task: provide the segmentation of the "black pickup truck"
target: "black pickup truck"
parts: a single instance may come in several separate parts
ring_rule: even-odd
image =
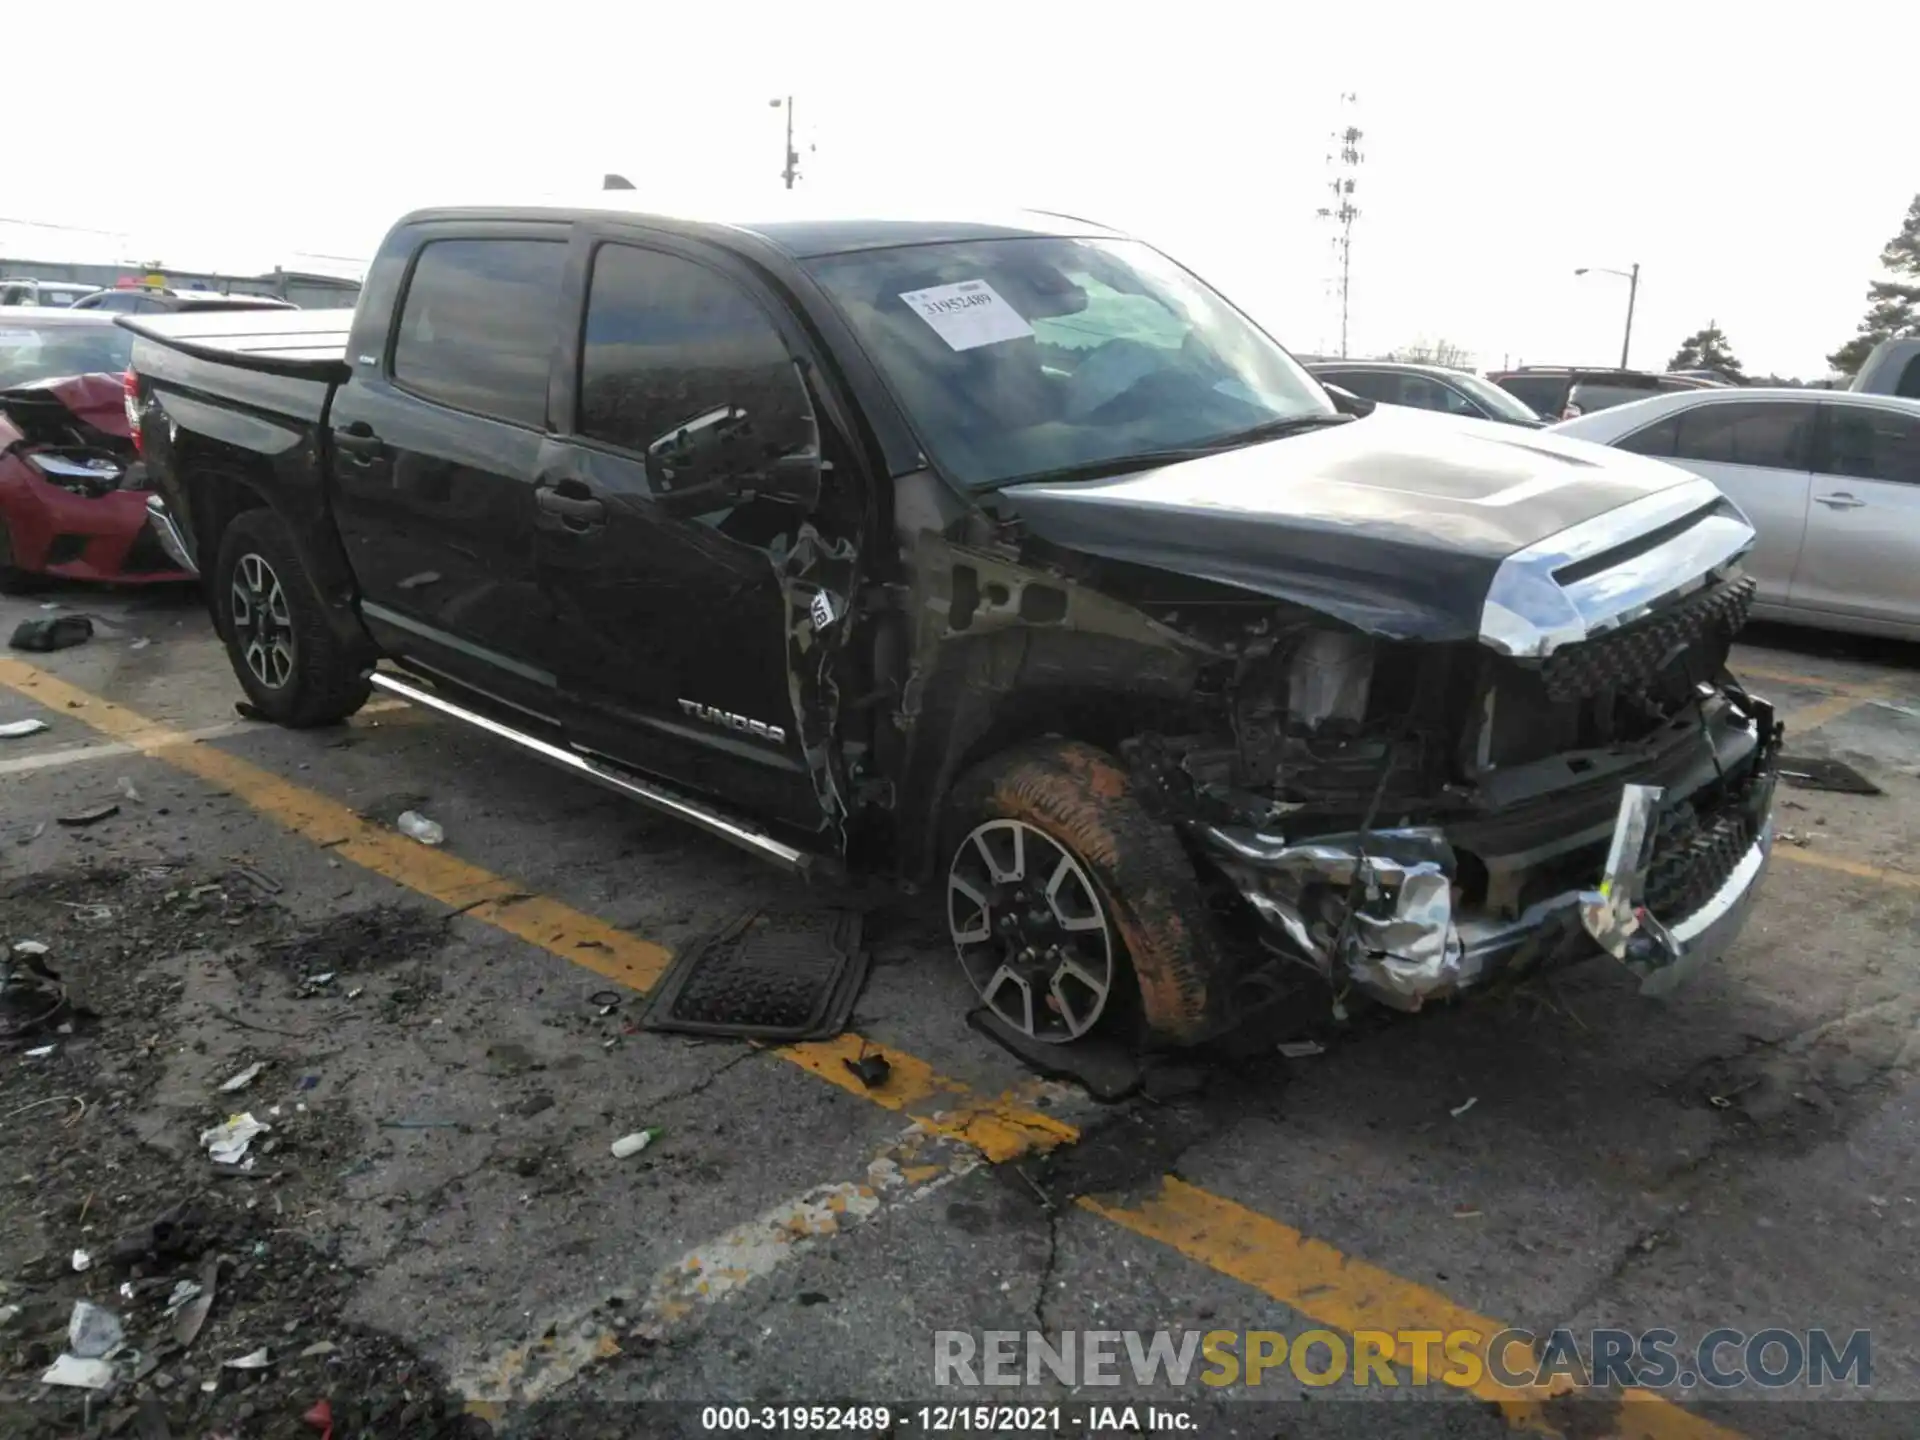
[[[1511,973],[1609,951],[1656,989],[1736,933],[1768,858],[1778,723],[1725,669],[1753,590],[1740,565],[1754,532],[1712,485],[1663,464],[1534,432],[1383,407],[1358,419],[1229,302],[1150,246],[1089,223],[1048,215],[692,221],[626,211],[605,195],[591,208],[438,209],[406,216],[383,241],[355,311],[140,317],[128,401],[157,490],[151,515],[167,546],[202,573],[212,614],[252,705],[290,727],[339,722],[377,686],[465,721],[796,870],[835,868],[935,889],[971,984],[1002,1020],[1042,1041],[1073,1041],[1105,1020],[1167,1044],[1213,1035],[1282,988],[1292,965],[1401,1009]]]

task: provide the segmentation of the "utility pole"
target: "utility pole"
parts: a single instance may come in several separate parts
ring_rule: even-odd
[[[770,108],[785,108],[785,123],[784,166],[782,172],[785,188],[791,191],[798,176],[798,154],[794,147],[793,106],[793,97],[789,95],[783,98],[775,98],[769,102]]]
[[[1344,92],[1340,98],[1345,121],[1332,134],[1333,148],[1326,158],[1333,175],[1328,184],[1333,203],[1318,209],[1317,218],[1331,222],[1337,229],[1332,243],[1338,258],[1337,290],[1340,309],[1340,357],[1347,358],[1349,349],[1349,307],[1352,227],[1360,212],[1354,202],[1358,168],[1364,157],[1359,145],[1364,136],[1355,119],[1356,93]]]
[[[1630,347],[1638,284],[1641,267],[1640,262],[1634,262],[1629,270],[1622,270],[1605,267],[1578,267],[1574,272],[1576,276],[1584,276],[1590,273],[1600,273],[1609,274],[1629,280],[1629,294],[1627,306],[1620,365],[1622,371],[1630,368]]]

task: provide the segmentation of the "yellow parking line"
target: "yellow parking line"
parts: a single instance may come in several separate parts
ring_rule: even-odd
[[[1904,889],[1920,889],[1920,874],[1876,866],[1842,857],[1819,853],[1803,847],[1776,842],[1774,858],[1792,863]]]
[[[1879,681],[1851,681],[1841,678],[1816,676],[1743,663],[1736,660],[1729,664],[1735,675],[1744,680],[1759,680],[1840,694],[1854,695],[1863,698],[1882,698],[1887,687]]]
[[[643,991],[659,979],[671,952],[546,897],[524,895],[507,879],[364,820],[349,808],[212,746],[195,744],[176,731],[17,660],[0,656],[0,683],[147,755],[219,786],[285,827],[344,858],[607,978]],[[1155,1198],[1135,1207],[1081,1199],[1084,1208],[1283,1301],[1305,1316],[1342,1329],[1398,1330],[1428,1328],[1435,1317],[1454,1317],[1490,1336],[1505,1327],[1465,1310],[1439,1294],[1359,1261],[1247,1208],[1167,1176]],[[992,1161],[1007,1161],[1078,1140],[1078,1129],[1030,1105],[1031,1086],[986,1098],[908,1054],[849,1035],[827,1043],[784,1046],[770,1052],[858,1096],[922,1120],[929,1130],[971,1143]],[[1629,1432],[1669,1440],[1728,1440],[1729,1433],[1648,1394],[1644,1403],[1619,1407],[1660,1425]],[[1535,1395],[1503,1390],[1480,1397],[1499,1402],[1513,1427],[1560,1435]],[[876,1047],[888,1058],[892,1072],[885,1087],[869,1091],[841,1063]]]
[[[1323,1326],[1342,1331],[1473,1333],[1484,1343],[1508,1327],[1467,1309],[1435,1291],[1354,1258],[1266,1216],[1168,1175],[1154,1194],[1136,1204],[1110,1204],[1082,1196],[1078,1205],[1136,1234],[1162,1243],[1214,1270],[1245,1283]],[[1607,1430],[1579,1428],[1577,1432],[1667,1440],[1740,1440],[1737,1435],[1647,1392],[1637,1391],[1620,1398],[1619,1413]],[[1560,1434],[1548,1405],[1571,1390],[1570,1381],[1547,1387],[1510,1387],[1484,1372],[1467,1392],[1500,1408],[1510,1428],[1551,1435]],[[1416,1358],[1412,1345],[1401,1345],[1394,1357],[1400,1368],[1411,1368]]]

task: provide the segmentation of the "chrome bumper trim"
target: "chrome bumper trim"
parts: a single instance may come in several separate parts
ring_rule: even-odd
[[[173,519],[160,496],[151,493],[146,500],[148,523],[152,528],[161,547],[175,563],[188,572],[198,575],[198,570]]]

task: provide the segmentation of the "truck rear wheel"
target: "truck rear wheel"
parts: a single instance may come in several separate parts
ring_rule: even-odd
[[[339,641],[322,614],[322,602],[301,561],[281,518],[269,508],[243,510],[223,532],[209,584],[213,613],[236,675],[254,706],[268,718],[292,729],[335,724],[357,711],[369,697],[370,682]]]
[[[1191,862],[1171,830],[1151,817],[1131,794],[1125,773],[1112,757],[1083,743],[1053,740],[1022,746],[983,764],[964,777],[954,790],[945,894],[948,926],[961,966],[983,1003],[1006,1023],[1041,1042],[1065,1044],[1080,1039],[1099,1026],[1143,1025],[1149,1039],[1180,1044],[1203,1038],[1208,1016],[1208,982],[1218,971],[1219,953]]]

